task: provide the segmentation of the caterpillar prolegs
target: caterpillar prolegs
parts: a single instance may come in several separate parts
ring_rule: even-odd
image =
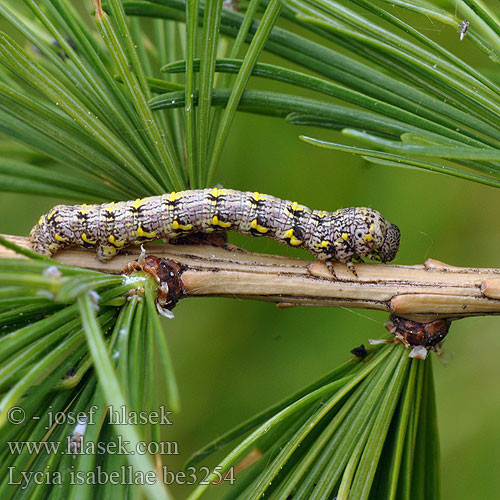
[[[113,202],[100,205],[58,205],[41,218],[30,234],[33,250],[48,257],[64,247],[74,246],[96,248],[98,260],[107,261],[130,244],[137,244],[162,238],[167,240],[191,233],[207,233],[224,230],[233,230],[247,234],[270,237],[281,243],[307,250],[319,260],[345,262],[354,273],[352,262],[363,257],[384,262],[392,261],[399,247],[400,232],[397,226],[386,221],[378,211],[368,208],[346,208],[331,212],[312,210],[300,204],[255,192],[244,192],[227,189],[212,188],[169,193],[128,202]]]

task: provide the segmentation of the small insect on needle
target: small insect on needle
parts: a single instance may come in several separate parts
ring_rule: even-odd
[[[459,29],[460,36],[460,40],[463,40],[467,33],[468,28],[470,24],[471,23],[467,20],[463,20],[460,24]]]

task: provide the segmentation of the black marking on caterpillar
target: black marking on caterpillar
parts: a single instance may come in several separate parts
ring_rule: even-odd
[[[352,262],[363,257],[384,262],[391,261],[396,255],[400,240],[400,232],[397,226],[386,221],[378,211],[368,208],[351,207],[331,212],[312,210],[297,203],[254,192],[243,192],[226,189],[213,188],[169,193],[158,196],[124,202],[113,202],[100,205],[58,205],[41,218],[29,235],[34,251],[49,257],[64,247],[77,246],[96,249],[98,260],[107,261],[130,244],[137,244],[162,238],[168,240],[189,233],[207,233],[224,230],[233,230],[246,234],[269,237],[294,247],[306,249],[319,260],[345,262],[354,273]]]

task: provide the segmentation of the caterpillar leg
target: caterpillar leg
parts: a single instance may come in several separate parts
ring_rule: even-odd
[[[326,260],[318,259],[309,264],[307,268],[309,276],[323,278],[330,278],[324,270],[324,266],[318,265],[320,263],[324,263],[330,275],[333,279],[338,280],[338,278],[335,272],[333,264],[334,260]]]
[[[338,279],[334,269],[333,262],[330,260],[326,260],[325,263],[326,266],[329,271],[332,275],[334,279]]]
[[[119,250],[116,248],[112,246],[107,246],[99,245],[96,250],[97,254],[97,259],[102,262],[104,262],[108,261],[112,258],[117,254]]]
[[[357,273],[353,262],[351,261],[353,260],[348,260],[346,263],[346,264],[348,268],[354,276],[358,278],[358,274]]]
[[[354,264],[351,259],[345,262],[350,272],[358,279],[358,275],[355,268]],[[325,263],[329,271],[336,280],[337,278],[336,273],[335,273],[332,260],[326,260]]]

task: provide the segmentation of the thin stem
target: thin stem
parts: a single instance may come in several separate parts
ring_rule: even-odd
[[[186,268],[181,277],[186,296],[216,296],[264,300],[277,303],[281,307],[305,305],[348,307],[356,307],[386,311],[414,318],[418,321],[430,321],[439,317],[456,318],[500,313],[500,269],[465,268],[455,267],[430,259],[422,266],[385,265],[379,264],[356,264],[358,279],[343,264],[335,263],[334,268],[338,279],[334,279],[324,264],[318,261],[285,258],[279,256],[255,254],[239,251],[237,260],[231,247],[226,249],[205,245],[155,245],[149,248],[145,245],[149,253],[181,263]],[[132,247],[127,249],[128,255],[119,255],[106,264],[98,262],[92,252],[79,249],[66,250],[54,256],[56,261],[109,273],[121,274],[127,263],[140,254],[140,249]],[[26,237],[4,236],[21,247],[30,248]],[[0,258],[12,258],[16,255],[10,250],[0,247]],[[212,279],[217,272],[217,280]]]

